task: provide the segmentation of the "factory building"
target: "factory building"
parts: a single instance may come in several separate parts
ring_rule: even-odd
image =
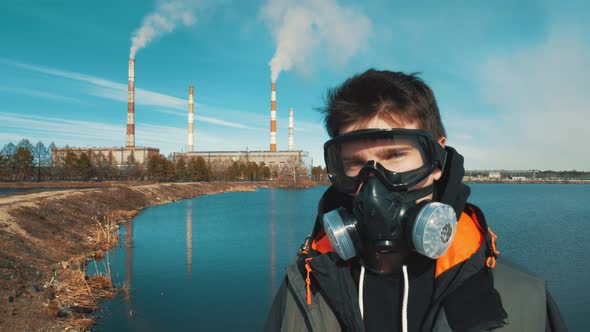
[[[133,160],[141,165],[145,165],[150,157],[159,155],[159,149],[147,147],[135,147],[131,148],[125,147],[94,147],[90,148],[56,148],[52,150],[52,159],[53,165],[58,166],[63,165],[66,156],[68,152],[72,152],[79,157],[82,153],[86,153],[91,160],[95,160],[100,157],[107,161],[111,161],[114,166],[121,168],[128,164],[129,161]]]
[[[180,157],[190,158],[193,157],[203,157],[208,163],[212,164],[229,161],[230,162],[238,161],[245,162],[255,162],[259,164],[263,162],[268,166],[276,165],[280,168],[289,164],[303,164],[304,160],[308,157],[308,152],[299,150],[295,150],[291,151],[197,151],[182,153],[174,153],[173,155],[175,160]]]

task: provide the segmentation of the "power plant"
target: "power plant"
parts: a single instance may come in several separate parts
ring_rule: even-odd
[[[277,166],[281,168],[287,165],[303,164],[303,159],[308,156],[308,152],[300,150],[295,150],[293,141],[294,129],[293,108],[289,107],[289,122],[288,151],[277,151],[277,107],[276,82],[271,82],[270,142],[269,151],[207,151],[205,146],[200,145],[202,151],[195,151],[194,118],[194,85],[189,85],[188,106],[188,128],[187,143],[185,152],[173,152],[174,159],[181,157],[202,157],[209,162],[216,161],[226,162],[245,161],[260,163],[264,162],[268,166]],[[102,155],[105,159],[110,160],[119,167],[123,167],[132,162],[144,165],[150,157],[160,153],[158,148],[140,147],[135,147],[135,59],[131,58],[128,61],[128,95],[127,112],[126,143],[125,147],[64,148],[57,148],[53,150],[52,158],[56,165],[61,164],[69,151],[77,155],[90,152],[97,155]]]
[[[294,129],[293,108],[289,107],[289,126],[288,151],[278,151],[276,138],[277,136],[277,124],[276,119],[277,107],[276,82],[271,82],[271,97],[270,128],[270,146],[269,151],[194,151],[191,147],[194,139],[191,135],[191,131],[192,125],[191,121],[194,111],[191,100],[192,96],[192,89],[189,87],[189,143],[186,152],[175,152],[173,155],[174,159],[179,158],[203,157],[207,162],[223,162],[246,161],[260,163],[264,162],[268,166],[277,166],[280,168],[290,165],[297,164],[303,164],[303,159],[308,157],[308,152],[294,149]]]

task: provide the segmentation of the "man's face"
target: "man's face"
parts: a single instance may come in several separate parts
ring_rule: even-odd
[[[349,143],[342,146],[342,160],[347,176],[355,176],[360,170],[369,160],[373,160],[379,163],[389,170],[399,172],[404,172],[416,169],[420,167],[424,164],[424,157],[416,142],[410,139],[398,139],[395,141],[384,139],[361,141]],[[420,129],[416,122],[408,123],[394,117],[385,119],[376,115],[374,118],[345,127],[338,134],[343,134],[363,129],[390,129],[394,128],[415,129]],[[441,170],[437,168],[428,177],[409,189],[412,190],[422,188],[431,184],[440,178],[442,174]],[[444,147],[445,139],[444,137],[438,141]],[[419,200],[432,199],[432,194]]]

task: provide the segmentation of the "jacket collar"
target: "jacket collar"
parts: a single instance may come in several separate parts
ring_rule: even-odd
[[[489,242],[490,236],[485,219],[479,209],[474,205],[466,204],[457,225],[457,231],[453,243],[445,255],[436,260],[435,277],[435,287],[432,304],[426,317],[424,327],[432,326],[440,307],[450,298],[458,305],[452,305],[449,310],[468,302],[464,301],[456,291],[475,275],[483,274],[475,280],[482,281],[467,283],[468,287],[472,287],[474,291],[483,290],[490,300],[485,303],[488,307],[482,309],[487,316],[475,317],[470,321],[474,324],[490,324],[494,326],[503,326],[506,315],[498,295],[493,286],[493,281],[491,275],[486,267],[486,258],[490,255]],[[324,232],[321,228],[311,243],[307,256],[314,278],[326,299],[330,305],[344,330],[360,331],[364,329],[357,303],[358,294],[351,275],[349,264],[338,257]],[[455,316],[447,317],[450,324],[456,325],[462,323]],[[304,262],[302,258],[300,265]]]
[[[445,149],[447,152],[447,158],[441,178],[435,182],[434,191],[434,201],[441,202],[452,206],[454,209],[457,216],[461,216],[470,193],[470,188],[466,185],[462,183],[463,177],[465,173],[464,166],[464,160],[463,156],[450,146],[446,146]]]

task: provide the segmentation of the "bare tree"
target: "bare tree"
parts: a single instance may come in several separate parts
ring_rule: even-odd
[[[9,168],[9,158],[5,156],[4,156],[2,151],[0,151],[0,178],[4,178],[10,175]]]
[[[2,153],[5,158],[6,168],[7,176],[11,178],[14,178],[16,166],[15,165],[14,156],[16,152],[17,148],[16,145],[11,142],[3,146]]]
[[[53,166],[54,168],[54,150],[57,148],[54,142],[52,141],[49,146],[47,150],[48,150],[49,171],[50,180],[52,178],[54,171]]]
[[[290,176],[293,180],[293,184],[296,185],[298,177],[307,176],[307,167],[302,163],[302,159],[297,156],[290,156],[287,160],[283,168],[283,172]]]
[[[36,145],[34,146],[32,151],[34,156],[34,163],[36,164],[37,168],[37,181],[39,182],[41,179],[41,166],[46,164],[48,162],[48,158],[49,154],[48,150],[45,146],[41,141],[38,141]]]
[[[33,163],[34,157],[30,149],[27,147],[19,146],[14,156],[14,160],[18,174],[18,177],[24,180],[28,176],[32,175],[33,169]]]

